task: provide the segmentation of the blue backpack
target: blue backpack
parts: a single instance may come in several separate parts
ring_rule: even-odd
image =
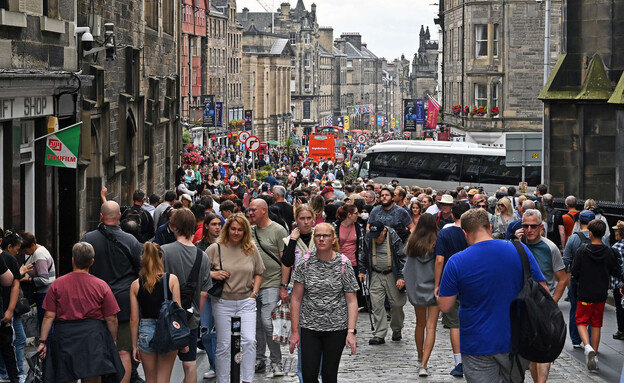
[[[167,272],[163,277],[164,300],[161,306],[157,320],[154,334],[152,339],[150,345],[157,353],[162,354],[168,353],[172,351],[181,349],[189,345],[189,339],[190,331],[187,322],[186,313],[176,301],[169,299],[167,292]]]

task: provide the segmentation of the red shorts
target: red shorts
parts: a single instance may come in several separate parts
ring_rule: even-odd
[[[598,328],[602,327],[605,302],[597,303],[589,303],[577,301],[577,309],[575,319],[577,325],[591,326],[593,328]]]

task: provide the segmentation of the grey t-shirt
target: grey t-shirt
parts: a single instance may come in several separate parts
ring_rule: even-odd
[[[275,222],[271,222],[271,224],[265,228],[261,229],[256,226],[252,226],[252,239],[258,249],[265,267],[261,288],[271,288],[269,287],[279,288],[281,283],[282,273],[280,252],[283,252],[285,244],[283,238],[289,234],[283,226]],[[272,256],[269,256],[264,250],[270,252]],[[280,264],[277,263],[276,258],[280,260]],[[259,238],[260,244],[257,243]]]
[[[389,261],[388,248],[388,234],[386,234],[386,238],[384,240],[381,244],[377,244],[374,240],[371,240],[371,248],[372,255],[376,254],[376,263],[373,263],[373,268],[382,271],[386,270],[391,269],[391,258]],[[371,261],[373,258],[371,257]]]
[[[178,241],[161,246],[164,253],[163,259],[165,272],[172,273],[178,277],[180,285],[184,284],[187,280],[189,276],[197,255],[197,247],[184,245]],[[212,281],[210,277],[210,261],[207,254],[203,253],[198,282],[196,292],[193,298],[193,315],[188,324],[191,330],[199,327],[200,314],[199,305],[201,292],[206,292],[212,287]]]
[[[316,331],[332,331],[343,330],[348,327],[348,313],[345,293],[355,292],[359,288],[350,261],[346,260],[343,273],[342,254],[337,254],[331,261],[321,261],[316,257],[316,253],[314,250],[308,259],[301,259],[294,272],[293,279],[304,285],[304,293],[301,310],[300,327]]]
[[[410,215],[406,210],[394,204],[389,210],[385,210],[382,205],[378,205],[371,211],[368,222],[374,222],[378,221],[382,223],[386,226],[396,229],[397,227],[403,229],[407,227],[412,224],[412,219],[411,221]]]

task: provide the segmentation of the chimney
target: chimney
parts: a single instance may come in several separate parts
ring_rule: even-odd
[[[361,35],[357,32],[354,32],[350,33],[343,33],[340,37],[350,43],[357,49],[361,49],[362,43],[361,39],[362,41]]]
[[[319,44],[327,51],[331,53],[333,50],[333,28],[331,27],[319,27]]]
[[[280,12],[282,16],[289,16],[290,12],[290,3],[286,2],[280,4]]]
[[[242,19],[244,20],[248,20],[248,16],[249,10],[247,7],[244,7],[242,10]]]
[[[311,5],[311,14],[313,19],[315,18],[316,14],[316,5],[317,4],[313,3]]]

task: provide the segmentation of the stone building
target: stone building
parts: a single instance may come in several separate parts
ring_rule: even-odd
[[[292,124],[291,113],[291,93],[287,91],[291,77],[291,61],[294,57],[294,52],[288,40],[267,32],[258,31],[253,25],[244,32],[242,45],[243,51],[243,101],[247,108],[253,110],[253,132],[261,141],[265,143],[271,140],[283,142],[290,134]]]
[[[181,112],[184,121],[191,125],[201,125],[203,116],[200,102],[202,86],[202,67],[206,67],[202,59],[202,40],[205,40],[207,28],[207,0],[183,0],[181,7],[182,20],[181,25],[181,92],[182,108]]]
[[[429,26],[425,29],[422,25],[419,35],[419,46],[418,51],[414,56],[412,63],[411,80],[412,89],[411,92],[414,98],[427,100],[429,95],[437,99],[437,84],[438,78],[437,74],[438,60],[438,41],[432,40],[429,30]]]
[[[100,200],[99,193],[102,185],[108,188],[107,198],[117,201],[123,206],[132,204],[132,192],[139,188],[150,194],[155,193],[161,195],[167,190],[175,187],[174,174],[179,165],[181,143],[179,93],[179,70],[180,50],[178,45],[180,12],[180,3],[173,0],[146,2],[135,0],[123,0],[113,3],[103,0],[78,0],[78,26],[89,26],[97,41],[106,37],[101,24],[112,22],[115,26],[115,60],[108,60],[103,56],[88,56],[79,60],[79,69],[93,76],[92,84],[82,84],[82,119],[84,126],[82,133],[82,167],[74,177],[64,180],[64,188],[76,188],[72,195],[76,210],[67,212],[79,223],[75,231],[64,236],[67,241],[63,254],[71,254],[71,246],[83,233],[96,227],[99,219]]]
[[[620,1],[597,0],[593,1],[568,0],[563,16],[564,34],[566,43],[565,54],[560,57],[539,97],[544,103],[545,128],[544,133],[544,178],[550,192],[556,196],[575,195],[581,199],[592,198],[596,200],[624,202],[624,18],[624,3]]]
[[[320,60],[319,28],[316,16],[316,5],[312,4],[309,12],[305,6],[303,0],[298,0],[295,8],[291,8],[290,3],[282,3],[276,13],[262,12],[251,12],[246,8],[238,15],[238,19],[246,32],[253,24],[255,29],[261,32],[270,32],[288,40],[294,52],[289,86],[291,93],[291,110],[297,135],[307,135],[311,132],[313,127],[326,124],[323,120],[326,116],[319,115],[321,108],[319,104],[321,96],[319,80]]]
[[[540,131],[542,123],[541,105],[537,98],[543,83],[544,39],[545,17],[544,4],[531,0],[522,0],[510,2],[490,1],[442,0],[440,4],[440,24],[443,32],[443,96],[441,113],[444,123],[469,132],[476,138],[475,132],[491,132],[481,136],[486,140],[494,140],[504,132],[515,131]],[[551,0],[551,40],[550,50],[552,61],[556,61],[562,51],[561,36],[561,0]],[[453,113],[452,108],[456,105],[467,106],[471,109],[475,107],[484,107],[488,113],[481,117]],[[500,113],[493,117],[492,110],[496,106]]]
[[[89,161],[83,156],[79,157],[80,162],[77,169],[57,168],[44,165],[46,139],[32,141],[49,133],[48,124],[58,123],[58,128],[62,129],[80,121],[81,85],[88,83],[89,78],[78,73],[77,39],[73,36],[78,18],[76,12],[76,0],[61,0],[56,2],[0,1],[0,104],[0,157],[2,161],[0,168],[0,180],[3,188],[0,194],[0,227],[18,231],[25,230],[35,234],[39,243],[49,249],[52,255],[58,262],[60,249],[67,249],[61,241],[64,236],[74,241],[80,231],[75,218],[81,207],[77,202],[79,197],[84,197],[83,189],[85,167]]]
[[[380,96],[382,85],[382,60],[372,53],[362,41],[361,35],[356,32],[351,33],[344,33],[333,42],[338,53],[346,55],[345,66],[338,69],[341,74],[339,91],[340,97],[340,106],[344,105],[350,118],[350,127],[355,130],[377,129],[377,121],[376,114],[383,110],[385,100]],[[355,107],[365,106],[369,109],[356,111]]]
[[[228,75],[227,70],[228,26],[229,20],[227,14],[218,9],[214,6],[214,2],[211,2],[208,16],[205,46],[202,51],[205,63],[202,67],[202,76],[205,80],[202,85],[202,89],[203,94],[215,96],[215,102],[220,102],[226,105],[227,101],[226,92]],[[211,136],[215,137],[215,143],[222,144],[226,144],[228,128],[227,123],[227,113],[222,113],[222,127],[208,127],[204,132],[204,139],[206,144],[212,144]]]

